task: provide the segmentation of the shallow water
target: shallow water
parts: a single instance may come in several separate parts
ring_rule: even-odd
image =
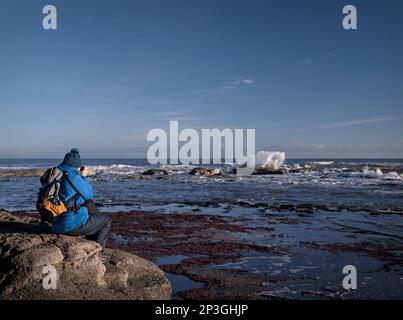
[[[204,283],[194,281],[185,276],[181,275],[177,275],[170,273],[165,272],[165,276],[167,277],[170,282],[172,286],[172,299],[175,300],[184,300],[178,294],[179,292],[184,291],[192,290],[204,287]]]
[[[204,287],[204,283],[192,280],[186,276],[180,275],[176,275],[171,273],[165,272],[165,275],[171,283],[172,287],[172,299],[177,300],[182,300],[182,298],[177,294],[182,291],[192,290]],[[170,264],[178,264],[187,258],[187,256],[181,255],[176,255],[174,256],[165,256],[157,257],[154,262],[158,266]]]

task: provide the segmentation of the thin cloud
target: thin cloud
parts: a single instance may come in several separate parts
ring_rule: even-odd
[[[196,121],[204,118],[200,117],[192,116],[190,116],[184,113],[175,111],[164,111],[162,112],[157,112],[153,114],[153,115],[161,120],[166,121],[174,120],[181,121]]]
[[[255,82],[255,80],[251,79],[244,79],[242,80],[241,80],[243,84],[254,84]]]
[[[323,124],[311,127],[292,130],[291,129],[290,133],[297,133],[315,130],[321,130],[337,128],[349,127],[354,126],[366,124],[377,123],[392,121],[397,120],[403,118],[403,115],[396,115],[398,116],[394,116],[380,117],[363,119],[347,121],[331,123]]]
[[[317,59],[317,57],[313,58],[308,58],[302,59],[299,63],[299,65],[304,65],[313,63],[319,60],[321,61],[326,60],[332,59],[336,57],[335,53],[329,52],[328,53],[320,55]]]
[[[190,102],[182,100],[161,100],[163,101],[158,101],[153,104],[158,105],[182,105]]]
[[[231,83],[221,87],[220,90],[223,92],[234,90],[239,88],[240,86],[245,85],[251,85],[255,83],[256,82],[254,79],[248,78],[241,78]]]
[[[239,86],[232,85],[234,86],[222,86],[221,89],[226,90],[233,90],[237,88]]]
[[[312,59],[311,58],[307,58],[302,60],[298,63],[301,65],[309,64],[312,63]]]
[[[181,116],[182,114],[178,112],[174,111],[164,111],[162,112],[158,112],[154,113],[154,116],[168,117]]]
[[[318,126],[318,129],[329,129],[333,128],[346,127],[358,125],[371,123],[375,123],[391,121],[401,118],[403,117],[401,116],[391,116],[387,117],[382,117],[366,119],[356,120],[351,121],[339,122],[327,124],[325,124]]]
[[[327,52],[329,53],[320,56],[320,60],[325,60],[335,58],[335,54],[334,54],[330,52]]]
[[[296,143],[290,146],[292,146],[297,148],[306,149],[321,149],[326,148],[326,145],[320,144],[314,144],[308,143],[298,142]]]

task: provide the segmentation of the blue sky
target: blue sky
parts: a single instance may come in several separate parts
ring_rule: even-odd
[[[0,157],[61,157],[70,147],[80,147],[84,157],[145,157],[148,146],[146,135],[151,128],[167,128],[169,120],[179,120],[182,128],[256,128],[257,150],[285,151],[288,158],[312,157],[321,158],[365,158],[386,157],[403,158],[403,1],[393,1],[268,1],[191,0],[95,1],[45,1],[1,0],[0,5]],[[58,31],[42,30],[42,7],[53,3],[58,9]],[[347,4],[356,5],[358,12],[358,30],[345,31],[342,27],[342,7]]]

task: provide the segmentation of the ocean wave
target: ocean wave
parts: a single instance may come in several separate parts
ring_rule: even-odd
[[[88,166],[89,170],[90,176],[111,175],[117,175],[126,176],[140,174],[150,169],[165,170],[169,171],[171,173],[181,174],[182,173],[187,173],[196,166],[190,165],[163,165],[153,166],[149,165],[145,166],[138,166],[123,164],[113,164],[111,165],[104,165]]]
[[[383,172],[378,168],[377,168],[374,170],[369,170],[368,166],[365,166],[362,171],[364,177],[367,178],[379,178],[383,177]]]
[[[20,170],[33,169],[36,167],[30,166],[14,166],[10,165],[12,166],[0,166],[0,170]]]
[[[312,164],[319,165],[324,165],[322,166],[330,165],[334,164],[334,161],[315,161],[313,162],[312,163]]]
[[[172,172],[181,174],[182,173],[188,173],[188,172],[196,167],[198,167],[198,165],[184,164],[171,165],[167,164],[168,165],[162,165],[158,168],[163,169],[164,169]]]
[[[382,178],[386,180],[402,180],[403,178],[403,174],[400,175],[396,172],[389,172],[385,174],[384,174]]]
[[[280,169],[283,164],[285,160],[285,154],[286,153],[282,152],[281,152],[259,151],[256,155],[256,160],[255,158],[256,164],[256,170],[262,170],[267,171],[276,170]]]
[[[102,165],[88,166],[90,176],[107,175],[126,175],[135,174],[143,171],[147,168],[143,166],[137,166],[122,164],[114,164],[110,165]]]

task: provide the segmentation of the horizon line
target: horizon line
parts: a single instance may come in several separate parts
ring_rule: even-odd
[[[356,157],[345,157],[341,158],[331,157],[289,157],[284,160],[403,160],[403,157],[398,158],[392,157],[366,157],[362,158]],[[134,158],[116,157],[112,158],[106,157],[91,157],[89,158],[82,158],[82,160],[147,160],[147,158],[140,158],[132,157]],[[9,157],[7,158],[0,158],[0,160],[63,160],[63,158],[45,158],[31,157],[33,158],[27,157]],[[203,160],[202,158],[198,160]],[[214,159],[209,159],[212,160]]]

